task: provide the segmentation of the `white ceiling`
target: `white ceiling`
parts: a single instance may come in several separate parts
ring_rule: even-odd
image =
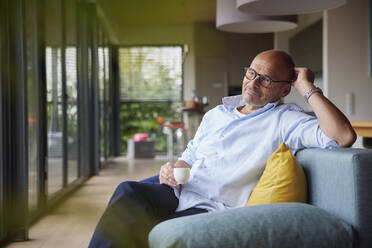
[[[216,13],[216,0],[96,0],[97,4],[101,7],[105,15],[110,21],[115,23],[120,26],[136,26],[159,25],[178,25],[191,24],[195,22],[206,21],[214,21]]]
[[[96,0],[99,15],[111,38],[116,37],[122,37],[124,34],[121,34],[126,27],[140,27],[163,26],[190,25],[196,22],[215,22],[216,10],[216,0]]]

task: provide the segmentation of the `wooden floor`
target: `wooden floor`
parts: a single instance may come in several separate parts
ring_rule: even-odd
[[[120,182],[128,180],[138,180],[158,174],[161,165],[165,162],[165,158],[149,159],[140,159],[132,160],[121,157],[116,159],[100,171],[100,175],[89,179],[82,187],[75,192],[65,201],[52,212],[33,225],[30,229],[29,236],[30,240],[25,242],[12,243],[5,247],[13,248],[20,247],[35,248],[78,247],[87,247],[94,229],[114,190]]]

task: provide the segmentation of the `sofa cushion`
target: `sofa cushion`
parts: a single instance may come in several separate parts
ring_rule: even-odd
[[[301,166],[292,154],[290,149],[283,143],[281,143],[277,150],[272,154],[267,163],[264,171],[258,183],[253,190],[247,203],[247,206],[262,204],[289,202],[302,202],[306,203],[307,197],[307,187],[305,175]]]
[[[149,243],[150,247],[219,247],[227,248],[225,247],[284,248],[298,247],[305,248],[323,248],[341,248],[352,247],[354,238],[352,227],[343,221],[329,214],[325,211],[311,205],[300,203],[281,203],[273,204],[259,205],[197,215],[177,218],[163,222],[154,227],[149,235]]]

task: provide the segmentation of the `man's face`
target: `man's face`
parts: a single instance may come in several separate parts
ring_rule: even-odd
[[[252,80],[247,79],[249,78],[244,77],[242,85],[242,92],[243,98],[245,102],[255,108],[259,108],[264,106],[270,102],[274,102],[285,96],[289,93],[290,89],[290,85],[287,83],[273,83],[267,88],[263,87],[259,82],[259,77],[257,76]],[[258,73],[262,75],[268,76],[274,80],[289,80],[290,78],[288,71],[288,69],[283,68],[275,59],[271,59],[266,56],[262,56],[258,55],[251,63],[250,67]]]

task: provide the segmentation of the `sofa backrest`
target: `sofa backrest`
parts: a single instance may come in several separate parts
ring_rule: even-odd
[[[363,248],[372,247],[372,150],[343,148],[329,150],[325,149],[311,148],[297,152],[296,156],[299,162],[303,167],[307,178],[308,186],[309,203],[325,210],[351,224],[357,232],[358,239],[357,246]]]

